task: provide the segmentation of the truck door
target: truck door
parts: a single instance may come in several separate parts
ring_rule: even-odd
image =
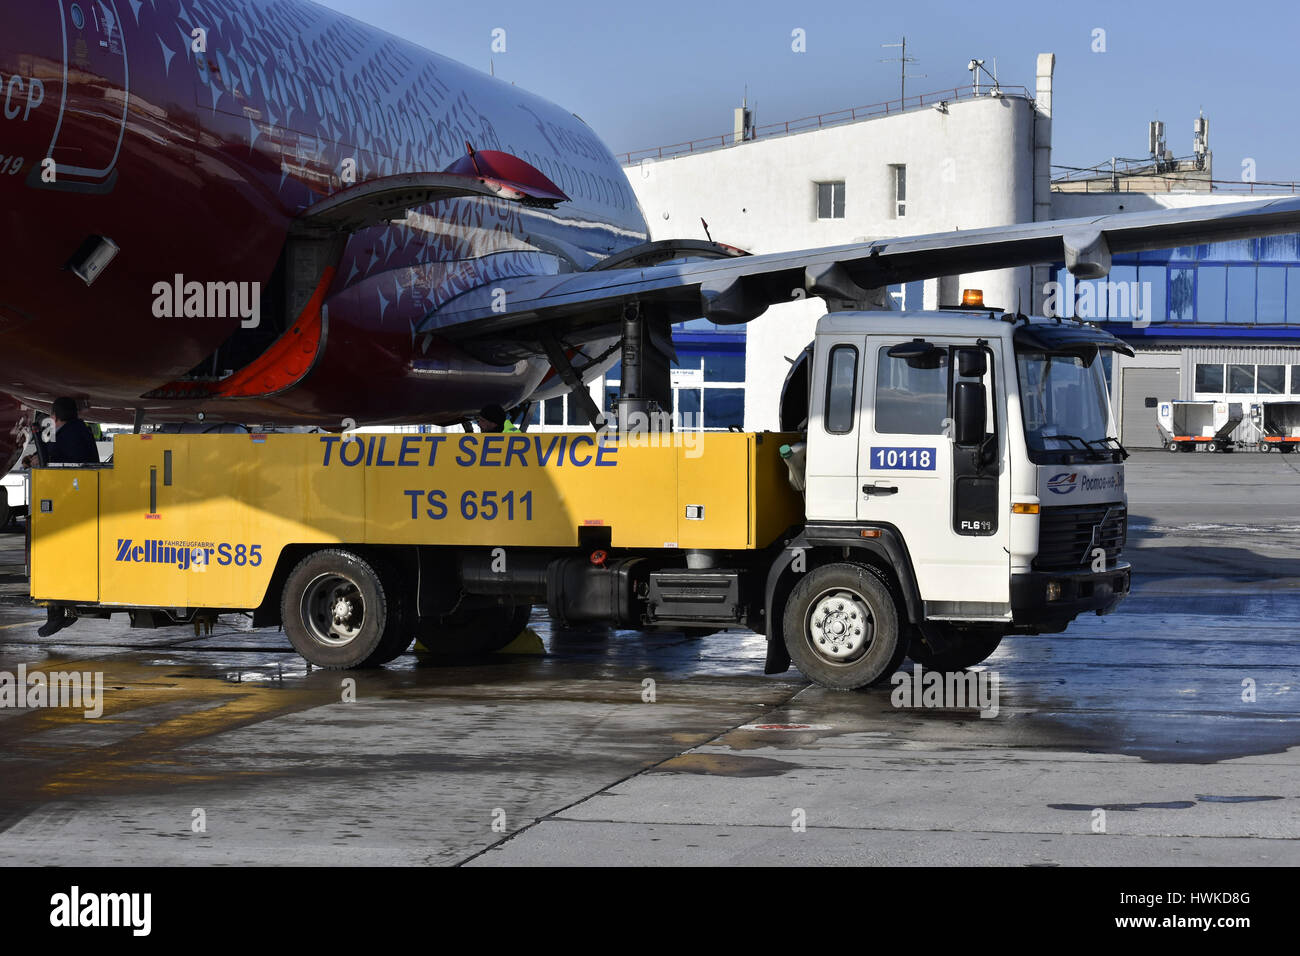
[[[1003,619],[1009,616],[1009,538],[1010,479],[1006,451],[1006,408],[1002,388],[1005,367],[999,341],[947,338],[922,339],[883,335],[867,337],[864,374],[865,395],[859,454],[858,519],[895,526],[908,548],[927,618]],[[954,420],[954,395],[964,394],[968,409],[982,387],[984,427],[973,444],[959,445]]]
[[[811,390],[812,400],[818,407],[808,408],[806,476],[807,513],[823,520],[854,521],[859,516],[855,504],[859,482],[858,462],[863,419],[866,336],[843,334],[834,336],[820,335],[813,359],[813,381],[819,385]]]

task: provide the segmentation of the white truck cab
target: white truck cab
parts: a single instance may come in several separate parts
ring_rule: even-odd
[[[806,528],[796,545],[811,548],[868,546],[886,555],[915,628],[912,657],[943,667],[966,667],[988,655],[1005,633],[1058,632],[1083,611],[1110,612],[1129,591],[1130,567],[1119,558],[1127,530],[1123,459],[1110,410],[1105,374],[1110,350],[1130,351],[1121,340],[1086,324],[977,311],[838,312],[820,319],[815,340],[792,371],[782,401],[782,429],[806,428]]]

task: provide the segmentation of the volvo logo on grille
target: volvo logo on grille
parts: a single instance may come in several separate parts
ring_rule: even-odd
[[[1113,514],[1115,508],[1107,508],[1100,521],[1093,525],[1088,546],[1079,564],[1088,564],[1096,550],[1100,549],[1105,553],[1105,529]]]

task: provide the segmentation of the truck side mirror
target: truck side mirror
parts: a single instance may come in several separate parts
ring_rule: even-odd
[[[931,370],[940,368],[947,353],[946,349],[926,342],[922,339],[914,339],[910,342],[902,343],[894,346],[888,350],[889,357],[904,360],[910,368],[918,369]]]
[[[981,349],[959,349],[957,353],[959,376],[965,378],[981,378],[987,373],[987,366],[986,353]]]
[[[955,387],[954,416],[954,443],[959,446],[974,446],[980,444],[984,438],[986,431],[986,391],[983,383],[971,382],[958,382]]]

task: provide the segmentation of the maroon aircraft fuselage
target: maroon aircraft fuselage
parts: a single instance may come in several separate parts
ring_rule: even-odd
[[[648,238],[645,221],[618,162],[580,118],[530,93],[304,0],[2,0],[5,29],[0,35],[0,295],[0,391],[32,405],[66,394],[88,400],[92,419],[125,420],[139,407],[150,420],[190,420],[198,410],[223,420],[294,423],[452,421],[491,402],[509,405],[528,396],[551,370],[542,358],[491,366],[420,328],[423,320],[451,297],[502,277],[582,269]],[[295,356],[285,352],[296,316],[276,312],[272,293],[291,224],[310,206],[355,184],[399,174],[445,171],[467,156],[467,148],[510,154],[535,168],[569,198],[553,209],[532,208],[502,199],[474,197],[429,202],[398,221],[355,232],[316,296],[323,318],[317,339]],[[257,284],[265,298],[259,328],[245,329],[245,315],[186,315],[184,291],[192,284]],[[280,355],[230,397],[168,391],[169,383],[226,377],[262,354]],[[90,237],[106,237],[121,251],[90,286],[67,268]]]

